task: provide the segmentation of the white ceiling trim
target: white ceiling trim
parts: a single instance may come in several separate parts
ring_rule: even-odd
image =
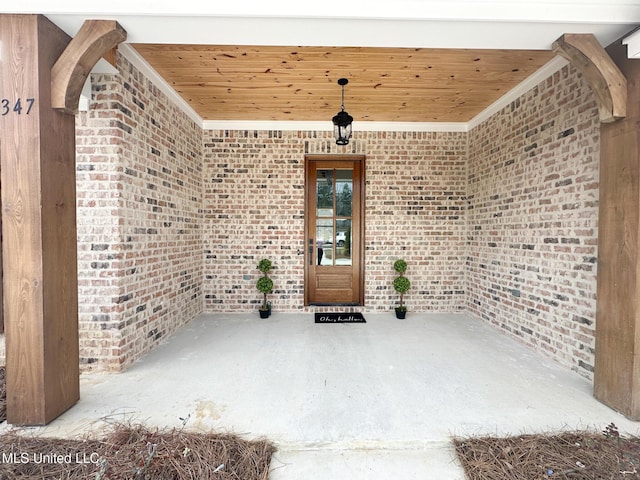
[[[166,43],[191,44],[393,47],[428,48],[549,49],[553,41],[564,33],[593,33],[604,46],[618,39],[640,23],[640,0],[462,0],[349,0],[327,0],[320,2],[273,0],[235,0],[231,2],[203,2],[199,0],[113,0],[106,2],[87,2],[83,0],[23,0],[4,3],[3,13],[41,13],[46,15],[69,35],[74,36],[86,19],[116,19],[128,33],[128,43]]]
[[[235,0],[231,2],[203,2],[199,0],[114,0],[107,2],[87,2],[83,0],[23,0],[19,2],[8,2],[2,9],[7,13],[79,14],[92,15],[183,16],[195,16],[310,18],[378,19],[394,20],[411,19],[415,20],[486,21],[521,21],[563,23],[567,22],[606,23],[625,23],[640,15],[640,3],[633,0],[411,0],[351,0],[347,2],[340,0],[325,0],[321,2],[293,2],[289,0]]]
[[[640,58],[640,30],[636,30],[622,41],[623,44],[627,45],[627,57],[631,59],[636,59]]]
[[[128,33],[127,42],[132,43],[247,45],[341,46],[427,48],[520,49],[550,49],[552,42],[565,33],[593,33],[602,45],[608,45],[628,32],[640,22],[640,14],[635,22],[630,18],[627,23],[584,23],[567,21],[550,23],[522,21],[427,20],[413,19],[391,20],[380,19],[239,17],[201,16],[170,16],[92,15],[46,15],[70,36],[75,35],[86,18],[117,20]]]

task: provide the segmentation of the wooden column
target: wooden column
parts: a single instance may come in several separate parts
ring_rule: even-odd
[[[597,299],[594,395],[601,401],[634,420],[640,420],[640,134],[640,61],[627,59],[625,46],[617,42],[606,50],[627,80],[626,118],[614,122],[601,125],[598,286]]]
[[[9,423],[24,425],[46,424],[73,405],[79,398],[79,373],[75,164],[75,113],[82,87],[92,68],[102,55],[107,54],[126,38],[126,32],[115,21],[87,20],[73,40],[42,15],[0,15],[0,178],[2,245],[2,263],[6,348],[7,414]]]
[[[0,15],[0,144],[2,215],[2,246],[3,250],[6,348],[7,411],[8,423],[24,425],[45,424],[72,406],[79,398],[79,374],[75,197],[75,116],[55,111],[51,106],[51,69],[71,39],[42,15]]]
[[[0,334],[4,333],[4,309],[3,278],[3,271],[2,248],[2,214],[0,209]],[[1,182],[0,180],[0,200],[1,198]],[[1,177],[1,161],[0,163],[0,179]],[[0,137],[0,143],[1,141],[1,135]]]

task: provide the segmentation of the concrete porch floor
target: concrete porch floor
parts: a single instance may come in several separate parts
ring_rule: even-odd
[[[267,437],[279,447],[272,461],[270,480],[390,479],[400,480],[438,478],[452,480],[465,479],[450,442],[453,435],[512,434],[593,428],[600,430],[613,421],[623,433],[639,434],[640,423],[631,421],[595,400],[589,381],[532,351],[486,325],[463,314],[409,314],[407,320],[396,320],[393,314],[365,313],[366,324],[315,324],[312,313],[290,314],[278,313],[263,321],[255,315],[224,314],[204,315],[196,319],[121,375],[87,374],[81,378],[81,402],[49,425],[34,430],[46,435],[67,436],[98,429],[104,419],[136,421],[159,427],[181,427],[181,419],[190,416],[185,428],[238,433],[248,439]]]

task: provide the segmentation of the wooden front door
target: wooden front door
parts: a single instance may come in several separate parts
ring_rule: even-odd
[[[306,157],[305,254],[305,305],[363,305],[364,295],[363,283],[364,195],[364,156],[310,155]]]

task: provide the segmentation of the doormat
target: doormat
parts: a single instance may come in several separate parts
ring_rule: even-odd
[[[315,323],[366,323],[366,321],[361,313],[315,313]]]

